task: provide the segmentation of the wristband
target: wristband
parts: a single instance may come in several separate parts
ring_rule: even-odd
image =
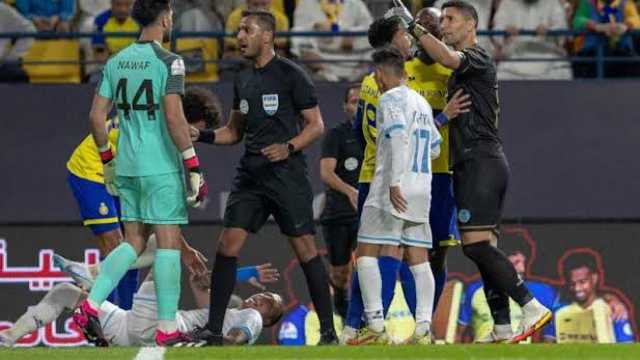
[[[442,112],[441,111],[434,119],[434,121],[438,127],[441,127],[447,124],[448,124],[449,120],[447,116]]]
[[[414,36],[416,39],[420,39],[421,36],[429,34],[429,30],[428,32],[424,27],[417,23],[418,22],[413,21],[409,26],[408,30],[410,34]]]
[[[184,160],[185,167],[191,171],[199,171],[199,161],[197,156],[193,147],[190,147],[182,152],[183,162]]]
[[[113,152],[111,146],[107,143],[105,146],[99,147],[99,153],[102,163],[105,164],[111,161],[114,157]]]
[[[216,136],[214,130],[206,129],[199,131],[199,135],[197,141],[212,144],[214,144]]]
[[[256,266],[251,266],[249,267],[243,267],[238,269],[237,271],[236,280],[239,282],[246,282],[250,279],[254,277],[257,279],[259,278],[259,273]]]

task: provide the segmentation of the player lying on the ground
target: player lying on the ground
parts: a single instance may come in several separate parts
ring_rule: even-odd
[[[153,346],[155,342],[154,337],[158,323],[156,314],[157,300],[151,271],[134,296],[132,310],[124,310],[106,300],[99,309],[99,321],[108,344],[118,346]],[[92,278],[99,267],[95,267],[87,270],[79,281],[80,286],[70,283],[62,283],[55,286],[37,305],[28,307],[27,311],[17,321],[12,328],[0,331],[0,346],[13,346],[18,339],[54,321],[65,311],[74,311],[88,294],[81,286],[92,285]],[[259,336],[262,328],[274,325],[282,317],[284,306],[280,296],[270,292],[262,292],[254,295],[247,299],[236,309],[227,309],[223,330],[225,343],[234,345],[253,344]],[[209,301],[209,276],[194,275],[190,276],[190,284],[198,310],[179,310],[176,316],[178,328],[183,333],[188,333],[196,330],[207,322]],[[268,283],[277,281],[279,275],[276,269],[271,268],[269,263],[258,266],[238,269],[238,282],[256,278],[260,283]],[[75,269],[71,276],[77,280],[83,264],[72,262],[59,257],[57,261],[66,264],[64,270]]]
[[[120,220],[120,206],[119,197],[109,194],[105,185],[103,167],[98,148],[90,133],[74,150],[67,163],[68,174],[67,181],[77,202],[84,225],[90,229],[94,235],[100,251],[101,256],[105,257],[123,241],[122,224]],[[198,129],[213,129],[219,122],[221,106],[217,98],[210,90],[200,87],[188,87],[182,99],[182,107],[188,123]],[[125,309],[130,309],[133,296],[138,286],[138,274],[136,269],[128,271],[108,300]],[[119,134],[120,118],[116,115],[108,121],[108,136],[111,147],[116,151]],[[183,261],[185,256],[192,256],[195,250],[189,247],[185,247],[186,243],[183,241],[182,253]],[[203,270],[207,270],[203,262]]]

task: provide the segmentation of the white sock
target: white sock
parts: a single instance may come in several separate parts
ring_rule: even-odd
[[[173,333],[177,331],[177,324],[175,320],[158,320],[158,329],[164,333],[169,334]]]
[[[381,276],[378,265],[378,259],[375,257],[364,256],[357,259],[357,269],[362,295],[365,313],[367,318],[368,325],[371,330],[378,332],[384,331],[384,321],[382,299],[382,283]]]
[[[535,297],[527,303],[522,307],[523,312],[526,313],[538,313],[548,309],[546,309]]]
[[[510,324],[503,324],[499,325],[494,325],[494,331],[497,336],[502,338],[503,337],[509,337],[514,334],[513,333],[512,325]]]
[[[432,319],[432,315],[435,292],[435,281],[428,261],[421,264],[411,266],[410,270],[414,278],[416,291],[416,335],[424,335],[430,330],[430,326]]]
[[[157,242],[155,234],[151,234],[148,239],[146,245],[145,249],[143,251],[138,257],[134,263],[130,267],[130,269],[140,269],[148,267],[152,265],[154,261],[157,248]]]
[[[14,342],[26,335],[56,320],[61,313],[66,309],[73,309],[77,303],[82,293],[78,287],[68,283],[62,283],[57,285],[49,292],[45,296],[37,305],[28,307],[27,311],[18,319],[12,328],[8,330],[5,334]]]

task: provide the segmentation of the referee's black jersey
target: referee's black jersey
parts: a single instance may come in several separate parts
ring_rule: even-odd
[[[363,155],[363,149],[357,141],[350,122],[346,121],[341,124],[331,129],[325,136],[322,143],[322,151],[321,158],[332,158],[336,159],[336,164],[335,173],[341,180],[353,187],[357,189],[359,176]],[[346,195],[327,186],[325,206],[320,219],[322,223],[344,223],[348,224],[357,220],[357,213],[352,207]]]
[[[309,76],[297,65],[291,61],[276,55],[271,61],[261,68],[250,67],[237,74],[234,84],[234,92],[233,109],[241,112],[245,121],[245,139],[246,155],[261,155],[261,150],[266,147],[275,143],[285,143],[298,135],[302,127],[301,111],[317,106],[317,99],[314,86]]]
[[[451,121],[450,130],[451,168],[458,163],[471,158],[488,156],[493,157],[502,155],[502,145],[498,133],[498,125],[499,107],[496,68],[491,57],[485,49],[476,45],[465,49],[460,52],[461,60],[460,66],[453,73],[448,82],[448,93],[450,98],[461,88],[465,94],[470,94],[471,107],[469,112],[460,115]]]

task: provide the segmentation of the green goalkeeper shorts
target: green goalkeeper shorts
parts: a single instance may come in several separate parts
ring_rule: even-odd
[[[121,206],[121,222],[139,222],[147,224],[188,224],[188,217],[186,199],[186,187],[183,172],[138,177],[117,176],[115,183],[119,194]]]

